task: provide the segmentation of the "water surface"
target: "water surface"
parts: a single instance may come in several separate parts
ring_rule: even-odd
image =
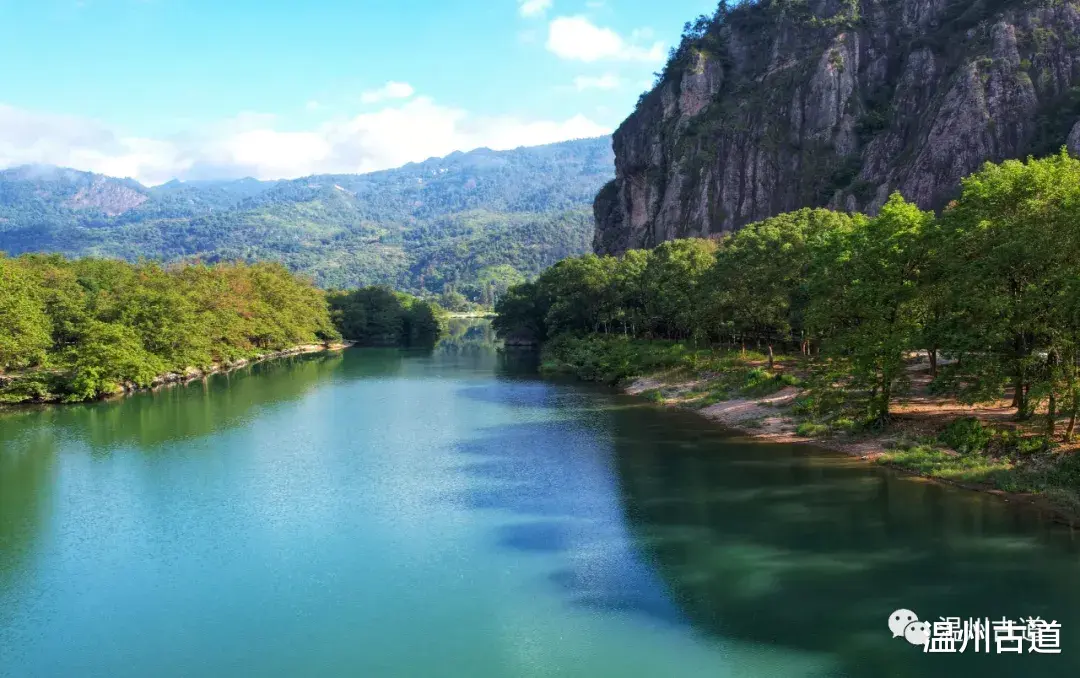
[[[187,386],[95,405],[19,410],[0,415],[0,676],[240,676],[536,676],[639,677],[820,676],[1078,675],[1080,671],[1080,550],[1073,533],[988,497],[922,483],[804,447],[760,444],[733,439],[693,414],[672,412],[581,385],[540,381],[468,336],[429,353],[365,350],[287,360]],[[1063,624],[1061,656],[928,655],[887,632],[886,617],[901,606],[932,620],[942,616],[1056,619]]]

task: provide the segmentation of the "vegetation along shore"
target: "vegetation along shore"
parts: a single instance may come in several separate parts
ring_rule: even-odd
[[[434,304],[378,287],[328,293],[276,263],[187,264],[164,267],[155,263],[132,264],[115,260],[90,258],[70,260],[58,255],[24,255],[13,259],[0,255],[0,404],[86,401],[174,382],[185,381],[269,358],[340,347],[348,344],[393,345],[433,342],[441,331],[443,312]]]
[[[616,384],[655,400],[695,408],[731,427],[778,440],[812,440],[924,476],[971,487],[1028,496],[1064,515],[1080,516],[1080,457],[1074,454],[1080,387],[1080,162],[1063,153],[1043,159],[990,164],[964,181],[961,195],[938,215],[918,209],[896,193],[875,217],[808,208],[761,221],[718,240],[688,239],[665,242],[651,251],[631,250],[619,257],[590,255],[560,262],[532,282],[513,287],[497,306],[496,328],[509,343],[543,343],[543,369]]]

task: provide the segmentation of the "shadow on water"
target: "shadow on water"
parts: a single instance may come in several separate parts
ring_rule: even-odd
[[[637,613],[668,625],[683,625],[684,617],[665,592],[665,585],[642,559],[627,534],[617,501],[610,459],[596,443],[595,431],[571,421],[550,421],[541,423],[507,425],[486,430],[485,435],[458,447],[466,461],[459,467],[476,482],[461,500],[468,508],[505,511],[513,516],[513,522],[499,527],[494,538],[501,547],[528,554],[563,555],[573,554],[573,558],[558,558],[559,563],[574,562],[573,566],[560,566],[548,575],[549,583],[566,596],[570,605],[595,611]],[[540,388],[551,396],[551,388]],[[509,402],[521,401],[510,396]]]
[[[477,482],[463,500],[470,508],[499,509],[517,517],[495,536],[501,546],[521,552],[562,555],[562,565],[548,577],[574,607],[641,614],[715,638],[831,655],[844,676],[945,676],[960,671],[994,675],[1080,675],[1080,544],[1071,531],[1044,523],[1035,515],[994,498],[918,481],[807,447],[735,441],[694,414],[667,411],[609,396],[610,410],[595,411],[595,395],[535,382],[503,383],[462,389],[465,398],[558,412],[566,419],[496,427],[459,448],[467,460],[461,468]],[[970,647],[963,655],[928,654],[887,632],[886,617],[897,608],[911,609],[930,622],[946,616],[1020,619],[1035,616],[1062,622],[1062,655],[975,655]]]
[[[958,668],[950,656],[926,655],[885,631],[885,620],[894,609],[909,608],[931,622],[943,616],[1010,618],[1037,616],[1062,622],[1065,655],[1054,657],[1008,657],[966,654],[961,668],[991,675],[1011,675],[1024,668],[1036,675],[1077,675],[1080,628],[1078,547],[1071,532],[1041,522],[1035,514],[1008,506],[997,499],[922,482],[804,447],[741,443],[698,433],[693,425],[665,427],[657,417],[616,415],[618,473],[626,518],[637,542],[647,551],[695,627],[710,634],[804,650],[829,652],[839,657],[845,675],[948,675]],[[671,413],[662,417],[676,422],[684,416]],[[658,427],[670,432],[658,440]]]

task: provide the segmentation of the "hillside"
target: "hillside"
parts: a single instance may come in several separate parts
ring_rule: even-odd
[[[151,189],[133,181],[50,167],[21,167],[0,172],[0,250],[15,254],[33,251],[59,252],[69,256],[99,255],[135,260],[141,257],[165,260],[278,260],[329,288],[386,283],[407,291],[440,293],[449,285],[479,300],[523,276],[533,275],[561,258],[587,251],[594,230],[588,204],[613,173],[609,137],[499,152],[483,149],[364,175],[325,175],[280,182],[239,181],[171,182]]]
[[[669,239],[716,234],[799,207],[822,206],[875,213],[896,189],[923,208],[940,208],[957,195],[959,180],[985,162],[1052,153],[1068,142],[1080,153],[1080,4],[1069,0],[764,0],[722,4],[716,15],[688,24],[681,46],[672,55],[657,84],[614,135],[617,179],[606,186],[595,201],[597,252],[652,246]]]

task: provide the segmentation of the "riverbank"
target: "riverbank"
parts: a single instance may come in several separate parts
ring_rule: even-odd
[[[446,317],[449,319],[490,319],[496,317],[496,312],[488,310],[484,310],[482,311],[468,311],[460,312],[450,311],[446,312]]]
[[[156,390],[167,386],[187,384],[217,374],[228,373],[247,366],[271,360],[308,354],[343,350],[353,345],[353,342],[342,341],[320,344],[305,344],[282,350],[254,354],[250,357],[214,364],[206,368],[190,367],[182,372],[170,372],[159,375],[152,380],[149,386],[143,387],[130,382],[122,383],[115,391],[103,395],[99,400],[121,397],[139,392]],[[87,401],[66,399],[63,393],[43,392],[37,385],[49,382],[48,377],[58,376],[58,372],[35,371],[16,374],[0,375],[0,407],[45,404],[75,404]],[[23,390],[19,388],[23,383],[31,386]]]
[[[936,482],[994,494],[1010,502],[1033,505],[1052,519],[1071,525],[1080,525],[1080,455],[1074,454],[1077,444],[1046,440],[1033,425],[1014,422],[1008,400],[972,406],[930,392],[930,365],[925,356],[912,356],[907,367],[911,387],[907,396],[897,399],[890,425],[881,429],[860,425],[861,394],[838,387],[833,374],[826,385],[805,358],[779,357],[770,370],[767,357],[751,352],[699,349],[672,342],[639,341],[598,336],[581,339],[560,338],[543,347],[542,372],[570,374],[582,379],[614,384],[627,394],[640,396],[658,404],[692,410],[721,425],[758,440],[781,443],[809,443]]]

